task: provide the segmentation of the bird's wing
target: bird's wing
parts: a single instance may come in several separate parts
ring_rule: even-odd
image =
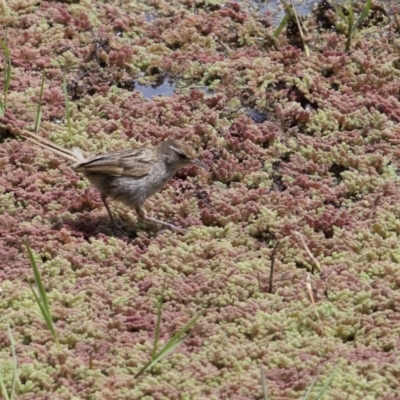
[[[147,175],[151,166],[155,161],[154,148],[142,148],[135,150],[125,150],[113,153],[109,153],[93,157],[83,162],[74,165],[74,169],[79,172],[98,173],[113,176],[130,176],[139,177]]]

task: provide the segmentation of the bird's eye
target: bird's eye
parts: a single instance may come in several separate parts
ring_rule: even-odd
[[[186,154],[182,153],[178,153],[178,155],[179,159],[184,160],[188,159],[188,156]]]
[[[189,160],[191,159],[184,151],[173,146],[170,146],[170,150],[171,148],[175,153],[178,156],[179,160]]]

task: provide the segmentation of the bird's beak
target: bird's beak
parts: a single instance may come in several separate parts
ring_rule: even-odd
[[[197,159],[196,159],[192,161],[192,164],[203,168],[207,170],[209,169],[204,163]]]

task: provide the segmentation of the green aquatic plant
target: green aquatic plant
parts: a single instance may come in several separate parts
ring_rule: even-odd
[[[278,27],[273,34],[273,38],[277,38],[284,28],[288,25],[291,20],[295,21],[298,31],[300,40],[306,57],[309,57],[310,53],[310,50],[307,42],[307,38],[305,33],[306,31],[304,24],[302,24],[300,20],[294,4],[293,0],[288,3],[286,0],[281,0],[283,6],[285,10],[285,14],[283,18]]]
[[[18,368],[15,347],[15,342],[12,333],[11,328],[7,325],[7,329],[10,342],[11,350],[13,361],[12,379],[11,382],[10,391],[8,392],[5,386],[5,385],[2,374],[0,371],[0,392],[4,398],[6,400],[13,400],[15,397],[15,390],[16,384],[18,377]]]
[[[69,140],[73,139],[72,138],[72,128],[70,112],[70,107],[68,93],[68,89],[66,77],[65,72],[63,75],[63,85],[62,85],[65,98],[65,104],[67,127],[69,136]]]
[[[27,239],[24,239],[24,243],[27,250],[30,263],[34,273],[34,279],[38,292],[37,294],[30,282],[29,284],[30,287],[44,319],[46,325],[50,331],[58,347],[59,345],[59,340],[53,323],[53,319],[46,292],[41,276],[40,272],[36,264],[34,256]]]
[[[351,0],[349,4],[347,9],[343,9],[343,5],[338,6],[338,5],[335,6],[337,14],[346,25],[346,39],[347,37],[345,48],[346,51],[350,50],[352,39],[355,33],[360,26],[368,15],[371,6],[372,0],[367,0],[364,5],[362,12],[357,21],[355,21],[354,0]]]
[[[185,341],[189,336],[186,332],[192,327],[203,314],[202,311],[193,318],[182,328],[174,335],[170,338],[166,344],[158,351],[161,328],[162,307],[166,282],[166,278],[164,280],[158,304],[157,319],[153,346],[150,359],[139,371],[135,376],[136,377],[140,376],[168,355]]]
[[[42,100],[44,88],[45,70],[42,71],[41,85],[38,103],[38,107],[36,113],[35,119],[35,123],[34,132],[37,134],[40,128],[42,113]]]
[[[3,82],[3,100],[0,99],[0,113],[3,117],[5,115],[7,107],[8,91],[10,86],[11,78],[11,60],[10,51],[7,45],[7,36],[4,41],[0,40],[0,46],[2,47],[4,54],[4,68],[3,75],[4,73]]]

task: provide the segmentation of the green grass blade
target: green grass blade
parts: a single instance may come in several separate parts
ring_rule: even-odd
[[[72,138],[72,130],[70,114],[70,108],[69,104],[68,91],[66,77],[65,72],[63,75],[63,88],[65,99],[66,116],[68,132],[69,134],[69,140],[73,139]]]
[[[353,33],[354,15],[354,12],[353,3],[351,0],[348,13],[349,13],[348,18],[348,26],[347,35],[346,33],[347,38],[345,48],[346,51],[349,51],[351,46],[351,42]]]
[[[168,342],[160,351],[156,356],[155,360],[156,362],[161,360],[171,353],[174,350],[181,344],[190,336],[186,335],[182,337],[173,341],[168,341]]]
[[[280,23],[278,27],[273,34],[273,37],[276,38],[277,38],[287,24],[290,18],[290,13],[288,12],[287,11],[284,17]]]
[[[135,378],[141,375],[149,369],[159,361],[163,359],[181,344],[186,340],[189,335],[182,337],[182,335],[188,331],[197,321],[205,312],[202,311],[173,336],[157,354],[153,357],[151,359],[148,363],[144,365],[138,373],[136,373]]]
[[[0,112],[4,115],[6,111],[7,107],[7,102],[8,90],[10,85],[11,79],[11,58],[9,49],[5,41],[0,40],[0,46],[2,47],[4,54],[4,76],[3,99],[2,103],[0,100]]]
[[[42,301],[38,295],[37,294],[32,285],[28,282],[29,285],[37,303],[39,307],[41,313],[44,319],[47,326],[49,326],[49,319],[51,319],[51,315],[50,317],[47,310],[44,306]]]
[[[352,34],[356,31],[363,22],[368,15],[369,11],[371,6],[372,0],[367,0],[364,6],[363,11],[357,22],[353,27],[352,32]]]
[[[11,346],[11,350],[13,359],[13,371],[11,387],[10,396],[10,400],[14,399],[16,383],[18,378],[18,369],[16,353],[15,348],[15,342],[13,337],[12,332],[9,326],[7,326],[8,333]]]
[[[154,362],[152,365],[164,358],[169,354],[185,340],[189,335],[182,337],[197,321],[203,314],[205,312],[201,312],[195,317],[173,336],[169,340],[160,351],[154,358]]]
[[[313,379],[307,391],[303,397],[303,400],[307,400],[311,392],[315,386],[318,380],[320,373],[319,369],[317,373],[317,374]]]
[[[169,340],[165,346],[165,347],[169,345],[168,344],[177,340],[193,326],[197,321],[204,313],[204,311],[202,311],[196,316],[180,330]]]
[[[354,21],[354,10],[353,3],[351,2],[348,13],[349,13],[348,17],[349,25],[349,32],[352,32]]]
[[[6,389],[4,383],[1,373],[0,374],[0,391],[2,395],[3,395],[5,400],[10,400],[10,398]]]
[[[335,5],[334,5],[336,13],[342,20],[347,26],[349,23],[348,17],[343,13],[342,9]]]
[[[319,400],[325,393],[327,389],[330,385],[333,380],[335,375],[336,375],[337,369],[337,365],[336,365],[326,381],[324,385],[318,393],[316,397],[315,396],[315,400]]]
[[[39,269],[37,267],[35,259],[33,253],[27,240],[25,239],[24,238],[24,243],[27,249],[29,258],[34,274],[35,283],[38,289],[41,301],[47,313],[48,310],[49,312],[49,304],[47,299],[47,295],[41,277]]]
[[[49,305],[46,291],[42,281],[39,269],[38,269],[31,249],[27,240],[28,239],[24,239],[24,243],[27,249],[30,262],[34,273],[34,277],[35,283],[38,289],[39,295],[37,295],[33,287],[29,284],[34,295],[36,301],[39,307],[46,324],[48,328],[51,332],[54,339],[57,345],[59,345],[58,336],[55,330],[52,317],[51,311]]]
[[[168,349],[166,349],[166,345],[158,354],[156,354],[154,358],[149,361],[135,376],[136,377],[137,377],[141,375],[152,367],[158,362],[164,358],[169,354],[176,348],[185,341],[188,336],[185,336],[185,337],[177,341],[171,346],[170,345]]]
[[[17,380],[18,374],[18,370],[14,339],[12,333],[12,332],[9,326],[7,326],[7,329],[9,337],[11,350],[13,361],[13,371],[11,385],[10,393],[7,392],[1,373],[0,374],[0,394],[7,400],[13,400],[15,395],[15,388]]]
[[[154,359],[156,356],[159,338],[160,336],[162,311],[162,307],[164,299],[164,293],[166,282],[166,275],[163,282],[163,283],[160,297],[158,307],[157,316],[157,320],[156,324],[154,342],[153,347],[151,355],[151,359]]]
[[[337,370],[337,366],[336,365],[326,381],[325,382],[323,386],[316,396],[314,400],[317,400],[321,398],[325,393],[332,381],[335,375]],[[308,389],[303,398],[303,400],[307,400],[308,399],[311,392],[315,386],[318,381],[320,375],[320,371],[318,370],[317,374],[312,381]]]
[[[44,68],[42,72],[41,87],[39,97],[38,107],[37,110],[35,119],[35,123],[34,132],[37,134],[40,128],[42,113],[42,100],[44,88],[45,71]]]

